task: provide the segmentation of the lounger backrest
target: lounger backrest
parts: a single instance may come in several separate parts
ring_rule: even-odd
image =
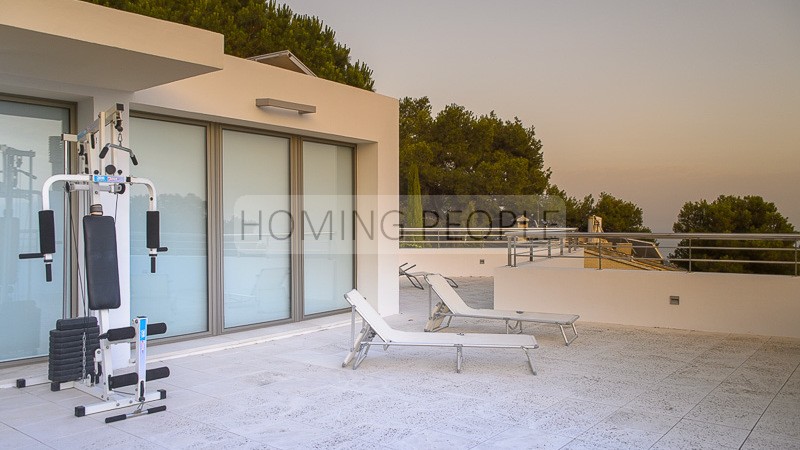
[[[429,274],[425,276],[425,278],[431,288],[435,291],[437,295],[454,314],[468,314],[473,313],[476,311],[467,305],[454,289],[441,274]]]
[[[351,305],[355,306],[357,312],[373,329],[383,340],[387,340],[392,334],[393,329],[387,324],[383,318],[367,301],[357,290],[354,289],[345,294],[345,298]]]

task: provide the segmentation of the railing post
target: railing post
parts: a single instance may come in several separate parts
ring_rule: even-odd
[[[800,249],[800,241],[796,241],[795,244],[795,249],[794,253],[795,257],[795,276],[798,276],[798,252]]]
[[[513,239],[513,267],[517,267],[517,246],[518,240],[517,236],[514,236]]]
[[[691,273],[692,271],[692,238],[688,239],[689,261],[689,270],[687,270]]]
[[[512,262],[512,241],[513,237],[509,236],[506,236],[507,242],[507,265],[513,267]]]
[[[598,237],[597,242],[598,262],[598,270],[602,270],[602,254],[601,249],[600,240]]]

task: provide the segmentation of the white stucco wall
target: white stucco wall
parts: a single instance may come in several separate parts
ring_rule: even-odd
[[[467,277],[491,277],[496,267],[505,265],[507,261],[507,249],[482,249],[478,248],[426,249],[401,249],[398,258],[398,265],[405,263],[416,266],[410,272],[425,272],[440,273],[446,276]]]
[[[403,248],[399,250],[398,264],[408,263],[417,265],[410,271],[415,272],[432,272],[457,277],[493,277],[496,269],[507,265],[508,259],[508,250],[503,248]],[[569,253],[564,254],[570,257],[558,258],[546,258],[547,250],[543,248],[535,251],[533,264],[549,267],[583,267],[583,249],[577,249]],[[521,264],[528,261],[527,256],[519,256],[517,261]],[[554,255],[558,255],[559,249],[553,249]]]
[[[732,274],[554,268],[534,265],[516,267],[501,267],[494,271],[494,300],[496,309],[519,310],[580,314],[581,320],[630,325],[775,336],[800,337],[800,277]],[[680,296],[679,306],[670,305],[670,296]]]

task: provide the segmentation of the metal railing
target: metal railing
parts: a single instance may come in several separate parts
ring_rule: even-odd
[[[400,248],[505,248],[507,244],[507,233],[518,230],[518,228],[471,228],[463,227],[411,228],[401,227],[399,238]],[[574,228],[549,228],[549,230],[568,231],[575,230]],[[527,230],[544,230],[547,228],[531,228]]]
[[[603,269],[603,263],[616,262],[631,264],[649,265],[650,269],[757,273],[780,273],[796,276],[800,275],[800,233],[758,233],[744,234],[722,233],[632,233],[559,231],[551,229],[515,230],[506,232],[508,252],[508,265],[516,268],[519,256],[524,256],[529,261],[534,261],[534,249],[546,247],[548,258],[553,257],[553,249],[556,245],[560,250],[558,257],[579,258],[596,258],[598,269]],[[583,255],[571,255],[576,248],[584,249]],[[772,266],[777,269],[752,270],[759,266]],[[673,251],[666,255],[665,250]]]

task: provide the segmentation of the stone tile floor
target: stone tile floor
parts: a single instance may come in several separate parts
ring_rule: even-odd
[[[648,328],[578,322],[579,339],[566,348],[556,326],[529,326],[542,347],[533,353],[539,374],[531,376],[523,354],[516,350],[466,349],[464,372],[455,374],[455,351],[433,348],[392,348],[386,353],[375,347],[357,371],[340,367],[349,346],[349,315],[340,315],[308,322],[191,341],[150,347],[151,353],[164,360],[173,373],[168,379],[151,383],[151,387],[168,389],[167,411],[111,424],[103,424],[103,418],[118,412],[78,418],[72,416],[73,406],[92,402],[93,398],[74,389],[50,392],[47,385],[0,389],[0,447],[17,449],[180,448],[291,448],[404,449],[411,448],[678,449],[695,448],[800,449],[800,340]],[[426,318],[427,294],[401,282],[401,314],[386,318],[393,326],[407,330],[422,330]],[[458,279],[462,296],[472,305],[492,306],[490,278]],[[456,319],[449,332],[504,332],[503,323]],[[47,368],[41,364],[0,370],[1,380],[44,374]]]

